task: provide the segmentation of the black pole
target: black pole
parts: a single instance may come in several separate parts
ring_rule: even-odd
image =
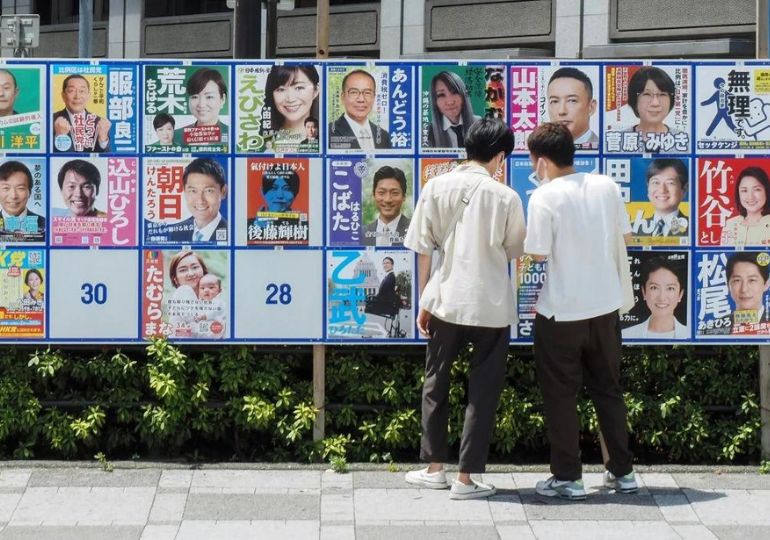
[[[236,0],[236,4],[234,12],[234,25],[235,29],[234,38],[233,58],[250,59],[258,59],[262,57],[261,50],[261,10],[262,0]]]
[[[275,58],[277,49],[277,0],[266,0],[267,6],[266,21],[267,19],[266,38],[266,54],[267,58]]]

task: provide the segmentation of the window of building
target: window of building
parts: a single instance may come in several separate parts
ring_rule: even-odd
[[[233,12],[227,6],[227,0],[154,0],[150,1],[145,1],[145,18],[190,15],[226,12]]]
[[[79,0],[35,0],[33,3],[33,13],[39,14],[41,25],[71,24],[79,22]],[[93,0],[93,21],[106,21],[109,17],[109,0]]]

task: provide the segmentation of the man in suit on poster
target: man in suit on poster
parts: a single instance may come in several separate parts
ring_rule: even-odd
[[[389,133],[368,119],[376,97],[376,83],[374,77],[369,73],[360,69],[356,69],[347,74],[342,81],[341,99],[346,112],[337,119],[329,124],[329,148],[334,149],[359,149],[372,152],[376,149],[386,149],[391,148]]]
[[[110,121],[90,112],[85,107],[91,99],[90,85],[83,75],[73,74],[64,79],[61,96],[66,108],[54,113],[52,123],[54,135],[54,151],[61,152],[110,152],[109,131],[111,127]]]

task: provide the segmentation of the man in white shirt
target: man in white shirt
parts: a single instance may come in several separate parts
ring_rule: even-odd
[[[494,486],[473,481],[470,475],[484,472],[494,424],[495,413],[504,380],[511,325],[517,318],[513,287],[509,274],[509,261],[521,255],[525,230],[521,200],[510,187],[495,181],[494,175],[504,165],[514,146],[513,134],[503,122],[492,119],[482,119],[472,125],[465,139],[468,161],[450,172],[432,179],[423,188],[403,245],[418,253],[418,284],[421,292],[417,328],[428,339],[422,403],[422,420],[421,459],[429,463],[428,467],[407,473],[406,482],[426,488],[441,489],[448,487],[443,465],[448,458],[449,373],[452,363],[469,342],[474,346],[470,364],[468,401],[460,449],[458,478],[452,484],[450,498],[465,499],[492,496],[495,492]],[[432,255],[436,248],[443,250],[443,256],[435,272],[429,277]]]
[[[65,78],[63,83],[61,97],[66,107],[53,115],[54,151],[61,152],[110,152],[109,135],[111,122],[107,119],[87,111],[86,106],[91,99],[90,86],[85,77],[81,75],[75,74]]]
[[[359,149],[372,154],[375,149],[386,149],[391,148],[389,133],[369,120],[369,116],[376,98],[376,83],[374,77],[369,73],[361,69],[355,69],[346,75],[342,80],[341,100],[346,112],[337,119],[329,124],[329,149]]]
[[[551,478],[537,483],[537,494],[575,500],[585,499],[580,458],[577,395],[585,382],[595,407],[609,454],[604,480],[605,486],[620,492],[631,493],[638,489],[632,468],[632,455],[628,447],[627,414],[620,382],[621,336],[618,311],[624,299],[618,258],[622,235],[626,243],[630,240],[630,226],[618,185],[610,177],[576,172],[573,166],[575,147],[570,131],[562,124],[546,123],[537,127],[527,140],[534,171],[542,182],[529,199],[527,231],[524,250],[537,261],[546,261],[546,278],[537,302],[534,330],[534,348],[538,380],[543,396],[547,432],[551,449]]]
[[[407,192],[407,181],[404,172],[397,167],[383,166],[374,173],[372,194],[378,210],[378,215],[374,221],[365,225],[363,245],[368,246],[388,247],[393,246],[402,246],[403,242],[410,220],[402,214],[402,208]]]
[[[581,149],[598,149],[599,138],[590,128],[590,117],[597,111],[597,101],[593,96],[593,85],[590,79],[585,73],[574,67],[562,67],[555,71],[551,77],[547,89],[548,113],[551,122],[559,123],[568,128],[573,137],[576,148]]]

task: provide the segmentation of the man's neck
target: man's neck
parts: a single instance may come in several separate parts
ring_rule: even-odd
[[[401,214],[400,213],[395,216],[389,219],[383,218],[382,214],[378,215],[378,220],[384,225],[388,225],[394,221],[398,219],[400,219]]]
[[[566,176],[568,176],[576,173],[576,169],[572,166],[562,167],[558,167],[554,165],[550,165],[548,172],[548,177],[552,180]]]

